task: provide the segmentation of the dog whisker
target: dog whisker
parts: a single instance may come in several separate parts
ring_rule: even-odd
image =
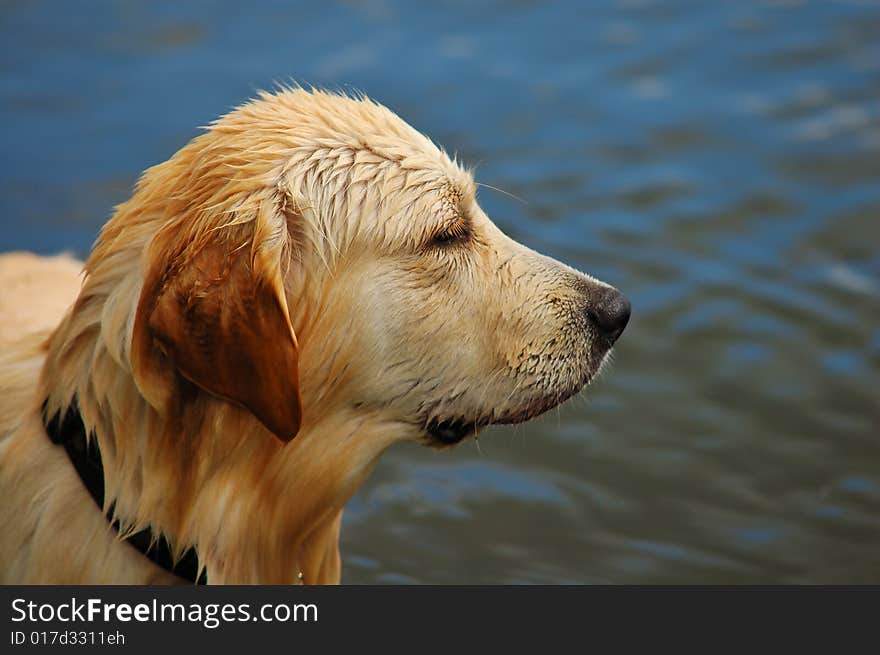
[[[502,189],[485,183],[478,182],[475,184],[479,187],[483,187],[488,188],[508,196],[522,203],[523,204],[528,205],[528,202],[516,195]]]

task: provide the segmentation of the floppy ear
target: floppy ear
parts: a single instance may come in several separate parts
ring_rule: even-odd
[[[267,226],[258,220],[208,232],[197,239],[182,237],[178,228],[163,230],[156,236],[149,252],[150,266],[140,298],[135,321],[132,345],[132,364],[142,392],[153,405],[165,406],[179,390],[170,378],[169,368],[209,393],[246,408],[277,437],[285,442],[297,435],[302,417],[298,378],[298,345],[290,320],[281,273],[281,260],[287,241],[279,232],[285,226]]]

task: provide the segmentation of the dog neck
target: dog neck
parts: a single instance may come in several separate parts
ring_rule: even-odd
[[[264,583],[281,584],[338,582],[338,530],[342,508],[371,470],[390,438],[367,420],[336,417],[333,424],[325,423],[306,427],[295,440],[283,447],[244,411],[216,399],[203,399],[205,407],[200,422],[162,420],[144,401],[117,415],[93,397],[81,399],[83,422],[96,439],[104,461],[105,509],[124,535],[148,529],[167,538],[175,555],[194,547],[211,583]],[[340,439],[322,438],[328,434],[345,435]]]
[[[73,467],[79,475],[81,481],[106,517],[107,512],[104,508],[104,476],[103,463],[96,438],[88,434],[80,413],[76,398],[63,414],[59,413],[49,417],[45,410],[45,402],[42,408],[44,429],[53,443],[64,448]],[[205,570],[200,570],[196,551],[190,547],[183,555],[175,553],[164,535],[154,533],[150,527],[135,533],[127,532],[122,538],[143,555],[169,572],[193,583],[205,584]],[[118,520],[111,522],[112,527],[119,533],[120,525]]]
[[[341,510],[389,445],[400,438],[393,427],[351,408],[327,406],[327,398],[308,407],[298,436],[284,445],[247,411],[207,394],[182,380],[175,406],[161,413],[144,399],[133,378],[128,356],[133,299],[138,297],[140,272],[121,267],[120,274],[88,275],[77,301],[50,338],[41,381],[49,415],[65,410],[76,396],[85,427],[96,436],[104,464],[105,512],[111,508],[122,532],[148,529],[164,534],[178,554],[194,546],[211,583],[290,583],[337,582],[339,576],[337,542]],[[127,244],[134,252],[96,259],[105,266],[138,256],[143,247],[134,234]],[[311,397],[306,384],[304,399]]]

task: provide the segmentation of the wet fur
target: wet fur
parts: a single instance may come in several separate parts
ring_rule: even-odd
[[[583,316],[590,291],[603,285],[505,237],[477,207],[471,175],[393,113],[370,100],[294,89],[267,94],[227,115],[166,162],[147,171],[131,197],[105,226],[84,268],[81,288],[77,262],[42,260],[0,258],[0,338],[5,339],[0,365],[0,583],[133,583],[180,582],[121,541],[88,495],[61,449],[50,444],[41,425],[40,404],[47,398],[50,413],[64,409],[76,396],[84,420],[99,442],[105,466],[106,501],[126,530],[161,530],[179,552],[195,545],[210,583],[337,583],[341,577],[338,540],[342,509],[388,446],[400,440],[431,441],[426,427],[456,420],[480,424],[523,421],[572,395],[594,376],[608,351]],[[7,282],[29,267],[33,275],[12,288]],[[38,307],[32,301],[50,288],[58,291]],[[451,245],[431,234],[449,230]]]

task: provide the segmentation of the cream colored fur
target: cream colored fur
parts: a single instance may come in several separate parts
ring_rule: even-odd
[[[105,226],[87,263],[81,289],[78,264],[68,258],[42,259],[19,254],[0,256],[0,583],[146,583],[179,581],[121,541],[87,493],[62,449],[48,442],[39,409],[46,398],[51,412],[65,409],[75,396],[104,457],[107,502],[127,531],[149,527],[166,535],[179,552],[195,545],[210,583],[331,583],[340,581],[338,539],[342,509],[388,446],[404,439],[442,446],[431,426],[450,421],[475,427],[526,420],[576,393],[598,371],[610,348],[585,318],[584,308],[603,284],[510,240],[481,212],[472,175],[390,111],[368,100],[291,88],[262,96],[224,117],[166,162],[147,171],[131,197]]]

